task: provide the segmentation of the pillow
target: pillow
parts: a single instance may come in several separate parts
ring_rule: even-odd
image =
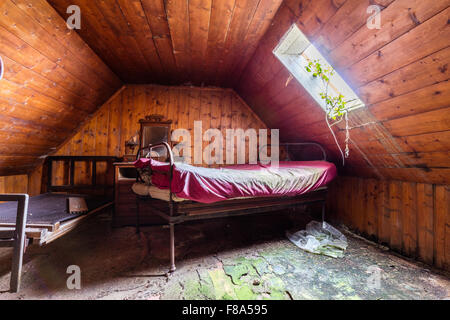
[[[148,186],[142,183],[137,182],[132,185],[132,191],[136,194],[140,195],[141,196],[148,196],[149,194]]]

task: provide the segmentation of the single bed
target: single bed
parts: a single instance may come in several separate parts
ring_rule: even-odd
[[[109,206],[113,205],[113,180],[104,184],[97,183],[97,164],[102,163],[107,171],[112,169],[112,163],[118,160],[116,157],[104,156],[49,156],[46,163],[47,169],[47,180],[46,193],[35,196],[29,198],[28,209],[26,215],[26,228],[25,232],[28,243],[43,245],[51,242],[65,234],[77,226],[88,217],[97,212]],[[0,228],[12,228],[16,226],[17,206],[17,202],[0,203]],[[85,163],[87,168],[91,168],[91,178],[89,183],[80,184],[76,184],[75,169],[77,161]],[[83,213],[68,213],[67,202],[69,197],[84,198],[86,203],[88,211]],[[68,173],[68,185],[54,185],[54,181],[55,163],[67,165]]]
[[[108,172],[112,172],[112,165],[117,159],[116,157],[104,156],[49,156],[46,161],[47,171],[47,192],[30,198],[28,194],[0,194],[0,201],[6,201],[0,204],[0,247],[13,247],[12,268],[10,286],[12,292],[18,292],[20,287],[23,256],[26,247],[30,244],[45,245],[57,239],[75,228],[88,217],[113,204],[113,194],[114,186],[113,179],[108,183]],[[86,164],[85,168],[91,175],[90,183],[76,183],[75,172],[75,165],[78,161]],[[63,169],[63,171],[57,170],[58,174],[67,175],[68,185],[54,185],[53,169]],[[105,184],[97,183],[97,163],[102,163],[101,169],[105,171],[100,174]],[[54,162],[59,162],[59,168],[53,168]],[[69,197],[74,202],[69,206]]]
[[[322,203],[322,219],[324,219],[327,189],[326,185],[336,177],[337,172],[334,164],[327,162],[325,151],[321,146],[314,143],[301,143],[296,145],[312,145],[321,149],[322,157],[321,161],[282,161],[276,166],[258,164],[250,165],[239,165],[220,168],[202,168],[174,162],[170,146],[165,142],[142,148],[138,151],[137,158],[135,165],[139,172],[137,180],[132,189],[137,195],[136,227],[139,232],[139,214],[140,202],[145,201],[149,204],[146,207],[149,212],[159,215],[170,225],[170,272],[175,271],[174,225],[187,221],[251,214],[279,210],[312,203]],[[141,158],[143,149],[150,155],[153,148],[161,148],[166,147],[169,162],[161,162],[148,158]]]

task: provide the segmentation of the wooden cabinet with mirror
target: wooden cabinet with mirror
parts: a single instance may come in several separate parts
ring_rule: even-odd
[[[140,127],[141,147],[145,146],[151,143],[168,142],[170,141],[170,131],[172,120],[164,120],[163,115],[151,115],[145,117],[145,119],[139,120]]]
[[[131,188],[136,179],[136,170],[132,163],[137,154],[126,154],[124,157],[124,162],[119,162],[114,164],[115,168],[115,203],[114,226],[120,226],[135,225],[136,218],[136,197]],[[171,120],[165,120],[162,115],[149,115],[139,121],[140,128],[139,131],[139,141],[136,146],[130,149],[137,152],[138,148],[161,142],[168,142],[170,145]],[[158,217],[145,214],[146,208],[142,205],[140,215],[142,224],[158,224],[163,221]],[[158,153],[154,158],[161,161],[165,160],[167,156],[165,148],[153,150]],[[132,146],[133,136],[127,142],[127,147]]]

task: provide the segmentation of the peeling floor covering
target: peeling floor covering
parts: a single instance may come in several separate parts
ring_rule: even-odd
[[[176,226],[177,260],[177,271],[167,279],[164,274],[168,265],[168,229],[160,227],[145,227],[139,236],[132,227],[110,229],[109,215],[103,214],[93,218],[79,228],[45,247],[31,247],[26,251],[23,272],[22,288],[19,294],[9,293],[11,248],[0,248],[0,299],[448,299],[450,295],[450,280],[447,274],[436,273],[419,263],[409,261],[358,238],[347,234],[350,245],[343,259],[335,259],[303,252],[284,237],[284,230],[290,227],[302,228],[308,220],[305,216],[293,219],[293,215],[272,215],[240,217],[205,221]],[[81,268],[82,290],[68,290],[66,286],[67,275],[66,270],[69,265],[77,265]],[[377,266],[381,271],[380,289],[368,287],[367,282],[371,274],[369,266]]]

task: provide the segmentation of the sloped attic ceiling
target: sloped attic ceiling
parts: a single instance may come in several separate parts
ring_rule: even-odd
[[[450,43],[449,0],[334,0],[287,0],[283,3],[245,71],[236,90],[270,128],[280,128],[281,139],[290,141],[311,140],[325,145],[334,155],[335,160],[340,157],[332,136],[325,123],[324,112],[296,80],[289,81],[290,73],[271,52],[292,24],[296,23],[309,40],[314,43],[352,87],[368,107],[350,112],[350,125],[355,128],[350,131],[350,155],[344,168],[348,174],[370,177],[446,184],[450,183],[450,87],[449,83]],[[366,23],[368,16],[367,7],[372,4],[381,5],[381,29],[368,29]],[[342,145],[345,139],[345,132],[343,125],[335,130]]]
[[[224,0],[219,1],[205,0],[176,1],[156,0],[2,0],[0,4],[0,53],[6,64],[5,76],[0,85],[0,175],[25,173],[37,165],[42,157],[51,152],[73,133],[74,129],[119,89],[123,83],[139,83],[217,85],[228,87],[234,85],[233,79],[238,79],[283,0],[250,0],[246,1]],[[71,31],[66,27],[67,9],[71,5],[78,5],[81,9],[81,31]]]
[[[260,39],[266,31],[282,0],[214,0],[95,0],[47,0],[64,17],[70,16],[66,12],[68,6],[77,5],[81,8],[82,24],[79,34],[120,78],[127,83],[142,83],[212,85],[227,87],[234,85],[233,79],[238,79],[254,51]]]
[[[351,153],[344,170],[354,175],[449,184],[450,123],[448,73],[449,49],[448,0],[193,0],[186,1],[162,0],[5,0],[0,3],[0,54],[6,61],[5,79],[0,82],[0,175],[24,172],[34,166],[39,156],[47,154],[68,137],[72,131],[124,83],[141,83],[216,85],[234,88],[271,128],[281,128],[282,139],[293,141],[315,140],[323,144],[338,158],[337,150],[325,124],[323,111],[296,80],[288,81],[290,74],[273,55],[272,50],[292,24],[296,23],[355,89],[368,107],[351,114],[352,127],[368,122],[373,124],[351,130]],[[82,29],[77,32],[68,31],[65,25],[67,5],[79,5],[82,12]],[[382,27],[379,31],[366,29],[367,7],[376,3],[382,7]],[[345,137],[341,128],[336,130],[341,142]]]
[[[42,155],[46,155],[66,139],[76,127],[123,85],[119,79],[76,33],[68,30],[64,21],[52,7],[44,0],[25,1],[21,0],[1,0],[0,5],[0,54],[5,64],[4,77],[0,82],[0,175],[9,175],[27,172],[34,167]]]

